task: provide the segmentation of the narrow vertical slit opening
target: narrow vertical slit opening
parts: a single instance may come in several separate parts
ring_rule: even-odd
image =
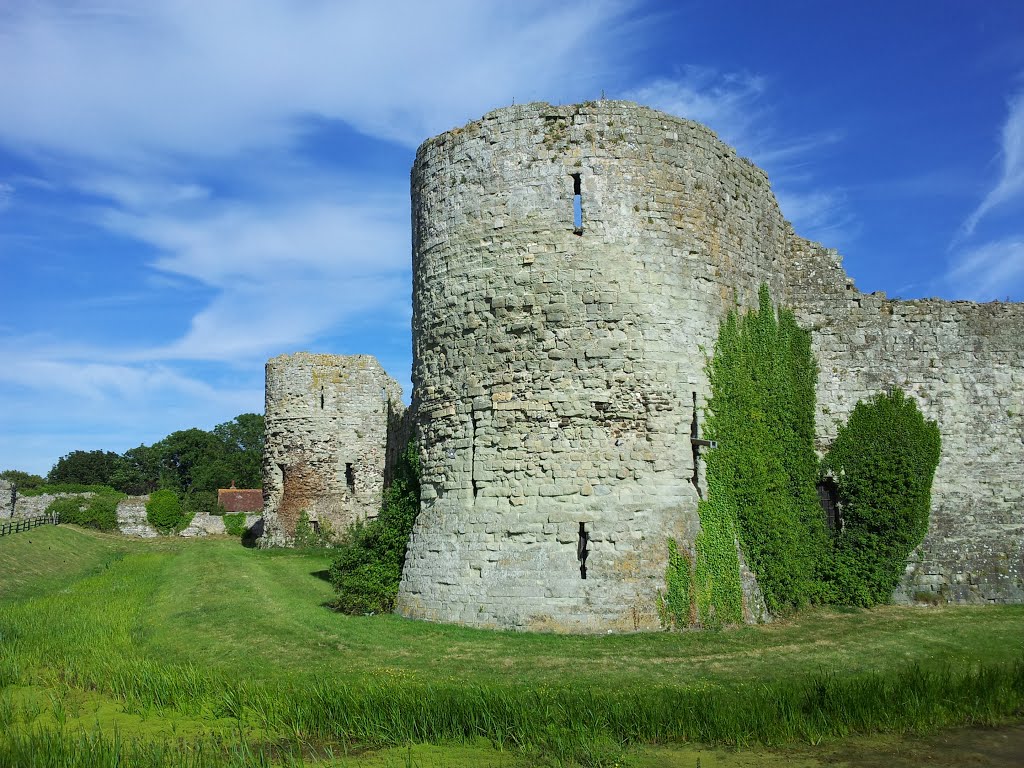
[[[355,492],[355,481],[354,468],[352,463],[346,463],[345,476],[347,486],[350,492]]]
[[[698,413],[697,400],[697,393],[693,391],[692,396],[693,413],[691,424],[691,444],[693,464],[693,472],[691,481],[697,493],[699,498],[703,498],[699,483],[699,465],[700,457],[698,441],[699,435]]]
[[[471,480],[472,490],[474,499],[478,496],[479,490],[479,485],[475,470],[475,443],[477,428],[476,412],[471,411],[471,444],[470,448]]]
[[[321,386],[320,391],[320,409],[322,410],[324,409],[325,401],[323,386]]]
[[[577,555],[580,565],[580,578],[585,580],[587,577],[587,567],[586,562],[589,555],[589,551],[588,547],[589,541],[589,534],[586,530],[586,522],[580,522],[579,526]]]
[[[573,181],[573,208],[574,234],[579,235],[583,234],[582,202],[581,183],[581,173],[571,174]]]

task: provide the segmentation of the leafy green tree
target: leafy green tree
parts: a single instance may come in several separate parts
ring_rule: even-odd
[[[160,488],[173,490],[183,495],[196,491],[214,491],[222,487],[228,487],[232,479],[232,468],[222,440],[212,433],[196,428],[175,432],[153,446],[160,458]]]
[[[41,476],[18,470],[5,470],[0,473],[0,479],[5,480],[19,491],[29,490],[40,486],[45,483],[45,479]]]
[[[261,472],[265,430],[264,416],[257,414],[248,413],[237,416],[232,421],[217,425],[212,432],[224,443],[226,457],[232,473],[232,479],[238,488],[259,488],[262,484]]]
[[[88,451],[76,450],[60,458],[47,475],[47,483],[55,484],[110,485],[110,481],[120,461],[120,456],[114,452],[99,450]]]
[[[120,491],[132,495],[142,495],[150,493],[159,487],[160,471],[160,456],[155,447],[141,445],[126,451],[121,456],[110,478],[110,485]]]
[[[104,485],[132,495],[143,495],[161,488],[174,490],[184,498],[186,507],[194,511],[211,509],[210,495],[234,482],[239,487],[261,488],[261,469],[264,438],[264,419],[261,414],[241,414],[230,421],[218,425],[210,432],[195,428],[175,432],[151,446],[141,445],[120,455],[107,451],[73,451],[57,461],[45,480],[50,484],[90,486]],[[40,485],[44,480],[8,469],[18,477],[18,487],[25,490]]]
[[[835,599],[839,602],[866,606],[888,602],[903,573],[907,557],[922,541],[927,531],[931,499],[931,486],[940,455],[941,439],[936,422],[925,420],[914,400],[895,390],[857,403],[846,424],[841,427],[823,465],[836,478],[844,525],[836,535]]]

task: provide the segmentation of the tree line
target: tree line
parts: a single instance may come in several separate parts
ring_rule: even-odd
[[[247,412],[214,427],[211,431],[194,428],[177,431],[149,446],[144,444],[120,454],[102,450],[75,450],[60,458],[44,477],[17,470],[0,471],[0,477],[15,486],[19,492],[36,491],[47,486],[105,486],[129,495],[142,495],[158,490],[173,490],[182,500],[184,506],[192,512],[212,511],[216,504],[216,489],[229,487],[233,482],[237,488],[260,488],[264,433],[264,416]]]

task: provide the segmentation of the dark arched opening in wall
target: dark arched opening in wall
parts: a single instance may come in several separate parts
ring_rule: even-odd
[[[817,487],[819,502],[825,515],[827,525],[829,530],[836,531],[841,530],[842,524],[841,508],[838,499],[838,487],[833,477],[826,477],[818,482]]]

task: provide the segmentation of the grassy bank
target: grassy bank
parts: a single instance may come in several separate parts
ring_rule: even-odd
[[[956,724],[996,722],[1024,711],[1024,607],[819,611],[788,622],[724,632],[581,637],[497,633],[405,621],[394,616],[344,617],[322,607],[332,594],[323,576],[330,558],[322,552],[263,552],[245,549],[230,539],[133,541],[58,526],[0,539],[0,720],[5,732],[0,750],[31,749],[31,739],[55,739],[73,751],[91,737],[107,747],[116,728],[122,752],[134,736],[165,747],[153,764],[259,764],[272,756],[284,760],[408,743],[485,744],[492,750],[592,764],[618,760],[632,744],[696,742],[728,745],[810,743],[852,734],[927,730]]]

